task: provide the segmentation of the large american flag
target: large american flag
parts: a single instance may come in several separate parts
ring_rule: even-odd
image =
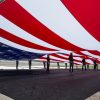
[[[11,60],[18,59],[35,59],[41,61],[45,61],[46,59],[46,54],[50,54],[50,57],[52,61],[59,62],[67,62],[70,52],[73,52],[75,58],[74,58],[76,62],[75,63],[79,64],[81,63],[81,59],[85,56],[87,60],[87,63],[93,64],[92,63],[95,58],[100,65],[100,0],[5,0],[0,2],[0,59],[7,59]]]

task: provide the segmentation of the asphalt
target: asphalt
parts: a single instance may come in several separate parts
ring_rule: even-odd
[[[99,92],[100,90],[100,70],[95,70],[97,71],[92,70],[82,71],[79,69],[73,71],[75,72],[71,73],[68,73],[70,72],[66,69],[64,70],[52,70],[49,72],[44,71],[46,70],[35,70],[29,71],[25,70],[15,71],[0,71],[0,93],[9,97],[15,100],[84,100],[97,92]]]

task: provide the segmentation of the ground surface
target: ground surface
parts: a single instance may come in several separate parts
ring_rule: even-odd
[[[68,70],[51,70],[50,73],[46,73],[45,71],[34,71],[30,73],[28,71],[26,76],[24,70],[22,73],[24,74],[16,75],[17,73],[17,72],[15,72],[16,74],[11,74],[11,72],[5,72],[9,74],[6,74],[4,77],[3,74],[1,74],[0,79],[0,93],[14,99],[15,100],[84,100],[95,93],[100,91],[100,71],[96,71],[90,70],[86,71],[76,70],[72,73],[69,73]],[[5,76],[8,75],[10,76]],[[1,73],[3,72],[0,72]]]

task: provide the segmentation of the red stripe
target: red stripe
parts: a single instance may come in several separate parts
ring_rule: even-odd
[[[80,52],[75,51],[75,53],[82,55],[82,59],[84,57],[86,58],[89,57],[80,51]]]
[[[50,55],[61,59],[62,59],[61,62],[64,58],[64,60],[70,60],[68,59],[69,57],[70,56],[66,57],[64,57],[57,54],[52,54]],[[74,61],[82,63],[82,62],[83,61],[79,60],[74,59]],[[86,57],[86,59],[91,59],[89,57],[85,55]],[[79,58],[84,58],[82,56]],[[89,64],[87,61],[86,64]],[[45,57],[40,57],[43,58]],[[66,55],[65,53],[64,55]],[[50,59],[51,59],[51,58],[50,57]],[[58,61],[59,61],[59,60],[58,59]]]
[[[86,51],[94,55],[100,56],[100,53],[97,51],[90,50]],[[92,57],[94,56],[90,56],[85,54],[80,51],[81,52],[74,52],[81,55],[83,55],[84,58],[85,56],[88,60],[88,57]]]
[[[95,55],[100,56],[100,52],[96,51],[88,51],[91,53]]]
[[[83,50],[79,47],[76,47],[76,46],[68,42],[60,37],[50,30],[45,26],[42,24],[32,16],[23,8],[13,0],[6,0],[5,2],[1,4],[1,14],[9,20],[15,24],[29,33],[35,36],[40,39],[45,41],[48,42],[48,43],[61,48],[64,49],[69,50],[73,50],[77,51],[78,50]]]
[[[70,60],[68,59],[69,57],[70,56],[66,57],[65,57],[55,54],[50,54],[53,56],[59,58],[66,60]],[[82,62],[79,60],[74,59],[74,61],[78,62]]]
[[[65,62],[62,60],[57,60],[49,58],[51,59],[49,60],[53,60],[59,62]],[[56,53],[55,55],[53,54],[50,55],[54,56],[58,58],[62,58],[61,56],[58,57]],[[81,63],[82,63],[82,61],[76,60],[74,58],[74,61]],[[41,57],[38,59],[47,59],[45,57]],[[62,59],[69,60],[66,58],[64,58]],[[77,63],[74,62],[74,64],[77,64]],[[89,64],[87,61],[86,64]],[[80,64],[78,64],[78,65],[79,65]]]
[[[30,42],[15,36],[10,33],[7,32],[1,29],[0,30],[0,36],[15,43],[20,45],[28,47],[34,49],[42,50],[51,51],[56,51],[53,49],[51,49],[44,47],[41,46]],[[16,32],[16,34],[17,34],[17,33]]]
[[[57,54],[51,54],[52,56],[63,59],[68,60],[68,57],[64,57]]]
[[[61,0],[62,2],[66,7],[73,15],[85,29],[94,37],[99,41],[100,41],[100,0]]]
[[[62,62],[64,60],[58,60],[50,58],[50,60],[53,60],[58,62]],[[43,59],[48,60],[44,57],[40,57],[39,59]]]
[[[79,54],[79,55],[74,55],[73,53],[73,57],[83,57],[82,53],[81,55],[80,55],[78,51],[77,54]],[[64,54],[64,53],[61,55],[69,56],[69,54]]]
[[[94,58],[88,58],[93,61],[96,60],[97,63],[100,64],[100,61],[98,59]]]

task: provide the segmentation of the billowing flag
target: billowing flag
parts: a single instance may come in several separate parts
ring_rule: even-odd
[[[100,12],[99,14],[100,8],[100,1],[98,0],[97,1],[93,0],[79,0],[81,1],[75,0],[28,0],[30,1],[22,0],[6,0],[3,2],[4,0],[1,0],[0,9],[0,14],[1,12],[0,19],[0,43],[3,45],[7,45],[9,49],[10,48],[15,48],[12,50],[10,50],[12,55],[15,50],[20,50],[27,53],[32,54],[38,58],[37,53],[38,55],[53,54],[60,54],[64,53],[69,55],[71,51],[75,54],[85,56],[92,57],[98,59],[100,59],[100,36],[99,34],[100,30],[99,25],[100,27],[100,22],[99,17],[100,19]],[[5,54],[6,51],[2,52],[8,57],[7,59],[11,57],[11,55]],[[28,59],[30,58],[32,59],[29,55],[29,57],[25,56],[21,56],[24,60],[24,57]],[[0,53],[2,50],[2,45],[0,48]],[[4,58],[0,56],[2,60]]]

